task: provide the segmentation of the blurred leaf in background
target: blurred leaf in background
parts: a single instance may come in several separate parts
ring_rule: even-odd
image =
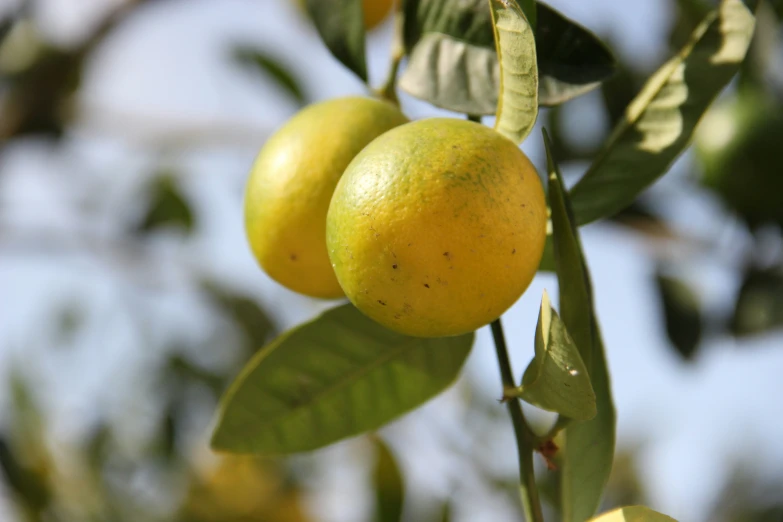
[[[743,276],[743,280],[737,296],[736,303],[729,327],[731,332],[738,337],[760,334],[783,327],[783,266],[764,269],[749,267]]]
[[[233,56],[237,63],[249,70],[264,77],[272,80],[291,98],[301,107],[308,101],[300,82],[293,73],[283,62],[259,49],[245,45],[239,45],[233,51]]]
[[[388,445],[378,437],[373,437],[374,446],[376,451],[376,461],[373,470],[373,482],[375,491],[376,509],[375,522],[401,522],[402,518],[405,492],[403,476],[395,457]]]
[[[702,337],[703,321],[699,299],[694,290],[683,280],[671,275],[659,268],[654,276],[667,335],[675,351],[685,360],[693,360]]]
[[[192,232],[195,226],[195,219],[189,203],[179,187],[175,174],[170,172],[162,172],[155,177],[149,190],[148,207],[144,215],[134,229],[139,233],[149,233],[162,228],[178,229],[186,233]]]

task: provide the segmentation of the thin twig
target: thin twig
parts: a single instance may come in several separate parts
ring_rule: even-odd
[[[534,442],[535,437],[526,422],[519,399],[512,399],[505,402],[513,422],[519,457],[520,475],[520,488],[523,506],[526,518],[530,522],[544,522],[539,495],[536,483],[533,464]],[[491,323],[491,327],[504,389],[514,387],[514,379],[501,322],[499,318]]]

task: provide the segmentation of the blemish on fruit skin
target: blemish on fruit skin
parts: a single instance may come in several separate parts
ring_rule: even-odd
[[[514,248],[511,253],[514,254],[516,253],[516,249]]]
[[[430,285],[426,283],[425,282],[423,286],[427,288],[430,288]]]
[[[398,267],[398,266],[396,263],[392,265],[393,270],[394,269],[397,269]]]
[[[296,261],[297,259],[297,255],[292,253],[291,255],[290,253],[290,260],[292,261]]]
[[[443,253],[443,256],[450,260],[451,258],[451,256],[449,252],[447,251]]]
[[[383,306],[386,306],[386,302],[383,301],[379,299],[377,302]]]

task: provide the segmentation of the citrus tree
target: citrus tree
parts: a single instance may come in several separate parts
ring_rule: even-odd
[[[455,382],[471,349],[476,328],[491,326],[500,372],[499,397],[509,412],[516,436],[522,504],[528,521],[544,520],[533,462],[537,452],[556,474],[559,512],[565,522],[581,522],[595,517],[612,468],[616,422],[607,363],[589,273],[581,245],[579,226],[616,215],[665,173],[690,142],[700,118],[741,67],[754,31],[756,1],[723,0],[705,15],[679,52],[654,73],[627,106],[598,154],[570,191],[564,184],[548,133],[543,131],[548,166],[541,176],[517,146],[533,131],[540,107],[554,107],[594,89],[615,73],[616,63],[607,48],[594,34],[546,4],[532,0],[403,0],[397,5],[389,79],[364,98],[343,98],[307,107],[285,125],[262,147],[246,187],[245,208],[247,238],[261,267],[279,283],[314,298],[348,298],[314,320],[282,334],[253,357],[223,397],[212,439],[214,450],[272,456],[312,450],[378,428],[431,399]],[[353,0],[308,0],[304,5],[331,53],[366,83],[365,30],[384,15],[388,3]],[[512,370],[500,316],[522,295],[538,270],[557,275],[559,312],[543,294],[529,367],[522,373]],[[465,117],[433,118],[410,122],[398,107],[397,89]],[[671,519],[642,507],[628,507],[597,516],[600,521],[662,521]],[[549,431],[535,432],[525,419],[522,401],[559,415]],[[492,127],[481,125],[484,116],[494,116]]]

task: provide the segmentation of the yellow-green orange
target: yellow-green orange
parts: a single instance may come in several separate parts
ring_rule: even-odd
[[[261,266],[270,277],[291,290],[314,297],[335,298],[343,295],[330,264],[325,243],[325,221],[329,203],[338,180],[355,155],[373,139],[389,129],[407,122],[407,118],[392,104],[375,99],[355,97],[331,100],[307,107],[291,119],[268,140],[254,163],[245,191],[245,222],[247,237],[253,253]]]
[[[429,337],[455,335],[471,331],[496,319],[522,295],[537,270],[545,244],[547,215],[544,192],[534,166],[516,145],[493,130],[470,121],[438,118],[413,122],[391,130],[373,141],[352,161],[337,186],[327,215],[327,246],[338,279],[348,298],[364,313],[389,328],[409,335]]]

